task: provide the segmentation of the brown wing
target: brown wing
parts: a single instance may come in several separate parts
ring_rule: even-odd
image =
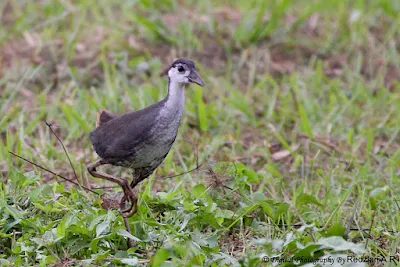
[[[105,123],[117,117],[113,114],[104,109],[98,113],[96,121],[96,128]]]

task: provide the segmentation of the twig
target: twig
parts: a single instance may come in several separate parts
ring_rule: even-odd
[[[243,197],[243,195],[238,191],[223,184],[231,178],[225,175],[215,173],[211,166],[208,166],[208,175],[210,175],[212,179],[210,186],[210,187],[214,187],[216,188],[221,187],[224,189],[228,189],[238,194]],[[235,176],[232,178],[235,179],[236,177],[237,171],[237,167],[235,163],[233,162],[231,162],[235,168]],[[226,173],[228,166],[229,165],[227,165],[223,172]],[[224,192],[225,194],[225,190],[223,190]]]
[[[198,145],[197,141],[196,143],[189,140],[184,140],[184,142],[186,142],[192,145],[195,145],[196,147],[196,167],[188,171],[180,173],[175,175],[169,176],[162,176],[155,179],[168,179],[184,175],[195,171],[199,169],[204,165],[208,158],[207,158],[200,163],[199,162],[199,152]]]
[[[245,196],[241,194],[238,190],[239,189],[234,189],[228,186],[223,185],[220,187],[223,187],[225,189],[231,190],[232,192],[237,194],[242,197],[246,197]],[[211,185],[207,187],[207,191],[209,188],[212,188],[212,185]]]
[[[343,152],[339,150],[336,146],[330,143],[322,138],[317,136],[311,137],[303,133],[299,133],[296,135],[300,138],[303,138],[308,139],[326,147],[331,150],[339,154],[343,154]]]
[[[99,193],[92,190],[84,186],[83,186],[76,182],[72,180],[54,172],[44,167],[29,160],[11,151],[9,151],[9,153],[16,157],[17,157],[37,167],[54,175],[67,181],[80,187],[97,195],[99,195]]]
[[[116,186],[110,186],[96,187],[90,187],[95,190],[98,189],[108,189],[117,188],[121,187],[118,185]]]
[[[57,139],[61,145],[64,151],[66,156],[67,156],[69,162],[74,174],[76,180],[79,185],[79,181],[74,167],[71,160],[65,147],[62,141],[52,128],[50,124],[46,121],[45,122],[47,126],[48,126],[50,130]]]
[[[175,175],[169,176],[164,176],[163,178],[163,176],[156,178],[159,179],[168,179],[184,175],[195,171],[199,169],[204,165],[204,160],[203,162],[199,164],[194,168],[188,171],[180,173]]]

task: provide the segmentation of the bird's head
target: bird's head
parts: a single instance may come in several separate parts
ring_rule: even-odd
[[[201,86],[204,86],[204,82],[196,71],[194,62],[190,60],[181,58],[182,59],[176,59],[172,64],[168,70],[168,76],[171,82],[181,83],[182,84],[195,83]]]

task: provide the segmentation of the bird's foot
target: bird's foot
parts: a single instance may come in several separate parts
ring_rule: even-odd
[[[125,218],[131,217],[136,213],[137,209],[137,199],[136,195],[133,191],[132,188],[129,187],[129,184],[126,185],[128,186],[123,186],[124,194],[120,202],[120,207],[122,216]],[[130,202],[128,207],[126,209],[126,202],[128,201]]]
[[[120,209],[121,215],[123,218],[126,229],[130,234],[132,234],[131,232],[130,225],[128,221],[128,218],[133,216],[136,213],[137,209],[137,198],[135,194],[132,189],[133,188],[130,188],[128,183],[124,184],[122,187],[124,191],[124,195],[121,200],[120,203]],[[136,247],[136,243],[134,239],[128,238],[127,243],[128,247],[131,248]],[[129,200],[129,204],[128,208],[125,208],[127,200],[128,202]]]
[[[127,200],[127,199],[125,195],[121,198],[120,203],[120,207],[121,213],[126,213],[130,212],[133,208],[133,203],[129,202],[129,206],[127,207],[126,208]]]

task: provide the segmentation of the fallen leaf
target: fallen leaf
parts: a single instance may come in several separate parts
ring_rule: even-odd
[[[292,152],[296,151],[299,147],[299,145],[297,144],[293,145],[290,148],[291,151],[287,150],[281,150],[272,154],[271,157],[274,161],[278,161],[283,159],[289,156],[290,156],[291,152]]]

